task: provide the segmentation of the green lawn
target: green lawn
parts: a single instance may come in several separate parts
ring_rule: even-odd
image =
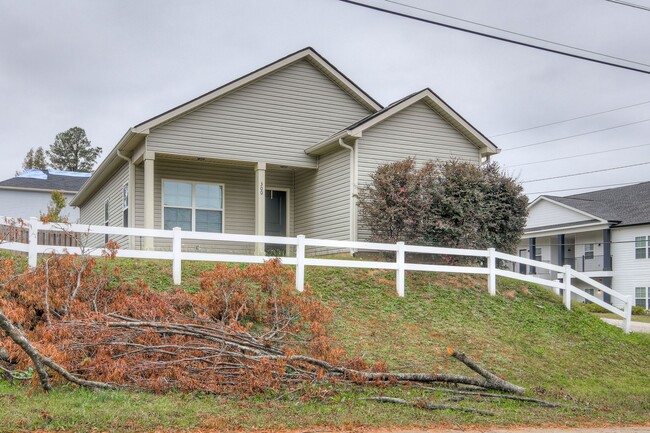
[[[464,352],[507,380],[526,387],[527,395],[596,409],[592,412],[551,409],[512,401],[490,402],[471,398],[459,404],[495,411],[494,417],[448,411],[429,412],[414,408],[382,405],[362,400],[364,396],[389,395],[412,399],[423,397],[438,402],[449,395],[413,387],[407,389],[345,386],[308,396],[281,393],[245,398],[189,394],[154,395],[122,391],[92,391],[61,385],[48,395],[24,386],[0,382],[0,432],[43,429],[54,430],[127,432],[160,429],[188,430],[202,428],[226,430],[285,429],[348,429],[365,426],[384,427],[476,426],[617,424],[650,422],[650,334],[626,334],[577,306],[570,312],[564,309],[560,299],[545,289],[505,279],[498,279],[498,295],[492,298],[487,294],[485,278],[417,273],[407,274],[406,297],[400,298],[395,294],[394,273],[371,270],[313,268],[307,269],[306,282],[334,309],[333,334],[349,353],[387,362],[391,370],[472,374],[467,368],[446,355],[446,347],[452,347]],[[124,277],[147,280],[154,289],[165,290],[171,286],[171,266],[166,262],[119,260],[106,265],[119,264]],[[207,264],[183,263],[183,288],[197,291],[200,272],[208,268]]]
[[[632,315],[632,321],[635,322],[650,323],[650,316],[648,315]],[[618,320],[622,320],[621,316],[616,315],[612,313],[594,313],[597,317],[602,318],[614,319]]]

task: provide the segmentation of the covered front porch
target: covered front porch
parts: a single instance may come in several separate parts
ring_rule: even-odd
[[[180,226],[183,231],[194,231],[253,235],[294,236],[295,174],[302,170],[313,171],[313,168],[295,167],[267,163],[263,161],[256,162],[220,160],[145,152],[139,160],[133,162],[129,179],[129,192],[125,201],[125,208],[134,210],[128,217],[128,226],[149,229],[170,229]],[[289,253],[284,245],[244,244],[202,241],[184,241],[183,250],[264,255],[265,254],[284,255]],[[169,250],[172,246],[170,240],[144,237],[129,239],[130,247],[148,250]]]

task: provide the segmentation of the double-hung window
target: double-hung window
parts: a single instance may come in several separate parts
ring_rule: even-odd
[[[107,228],[109,225],[109,218],[110,214],[109,209],[109,202],[107,199],[104,204],[104,224]],[[104,244],[108,243],[109,239],[109,235],[105,233],[104,238]]]
[[[534,260],[538,261],[542,261],[542,248],[540,247],[535,247],[534,258]]]
[[[645,309],[650,309],[650,287],[635,287],[635,306],[639,306]]]
[[[590,244],[585,244],[584,247],[584,258],[587,259],[593,259],[594,257],[594,244],[592,243]]]
[[[186,231],[197,231],[223,233],[223,185],[211,183],[163,180],[163,228],[167,231],[177,226]]]
[[[635,237],[635,259],[643,259],[650,258],[650,236],[641,236],[639,237]]]

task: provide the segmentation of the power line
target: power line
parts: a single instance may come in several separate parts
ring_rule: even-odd
[[[646,101],[639,103],[625,106],[595,113],[580,116],[560,121],[553,122],[536,126],[494,135],[488,136],[491,138],[503,136],[517,133],[536,129],[544,127],[565,123],[572,121],[595,116],[598,115],[612,112],[625,109],[647,104],[650,103],[650,101]]]
[[[614,67],[650,75],[650,71],[620,64],[610,62],[557,50],[528,43],[472,30],[423,18],[414,16],[399,12],[349,0],[339,0],[339,1],[357,6],[406,18],[459,31],[500,41],[535,49],[591,62]],[[627,61],[631,63],[637,62]]]
[[[650,7],[648,7],[632,3],[619,0],[604,0],[613,3],[619,4],[625,6],[641,9],[646,11],[650,11]]]
[[[582,175],[614,170],[633,167],[638,166],[650,164],[650,161],[646,162],[628,165],[596,170],[585,172],[571,174],[544,178],[522,181],[519,183],[529,183],[547,180],[551,180],[555,179],[571,177]]]
[[[506,149],[502,149],[502,152],[526,148],[543,144],[551,143],[552,142],[561,141],[577,137],[593,134],[601,132],[620,128],[650,121],[650,119],[645,119],[643,120],[629,123],[615,126],[587,132],[554,139],[518,146]]]
[[[523,37],[530,39],[555,45],[605,57],[645,66],[650,66],[649,64],[628,60],[624,58],[609,55],[581,48],[566,44],[560,43],[545,39],[528,35],[521,33],[504,29],[496,26],[492,26],[469,20],[456,17],[407,4],[392,0],[382,0],[385,2],[394,4],[420,11],[448,18],[455,20],[498,31]]]
[[[650,146],[650,142],[645,144],[639,145],[620,148],[616,148],[602,151],[585,153],[571,156],[549,159],[540,161],[536,161],[518,164],[514,164],[503,167],[505,168],[510,168],[514,167],[531,165],[562,160],[571,159],[579,157],[595,155],[617,151],[632,149],[646,146]]]
[[[604,188],[617,186],[621,186],[632,185],[640,182],[628,182],[626,183],[622,183],[603,185],[594,186],[586,187],[572,188],[552,190],[542,191],[533,192],[525,193],[527,195],[540,194],[544,194],[554,192],[559,192],[574,191],[590,189],[597,188]]]

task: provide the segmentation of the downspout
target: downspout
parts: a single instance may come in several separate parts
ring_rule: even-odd
[[[133,228],[135,225],[135,208],[134,204],[135,196],[135,166],[133,163],[131,158],[124,155],[118,148],[116,153],[118,157],[126,161],[128,165],[128,196],[127,200],[128,210],[128,224],[129,228]],[[129,249],[135,249],[135,241],[133,236],[129,236]]]
[[[356,223],[356,207],[355,190],[356,182],[355,184],[356,174],[356,139],[355,142],[355,146],[353,147],[344,143],[342,138],[338,138],[338,142],[339,146],[350,151],[350,240],[355,242],[357,237],[356,230],[357,230]],[[355,254],[356,249],[350,249],[351,256]]]

